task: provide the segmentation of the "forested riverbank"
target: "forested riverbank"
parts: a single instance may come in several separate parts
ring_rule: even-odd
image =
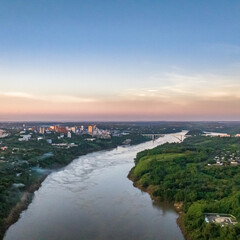
[[[166,201],[174,203],[178,203],[178,209],[181,213],[180,214],[179,224],[187,239],[196,240],[204,239],[213,240],[228,240],[239,239],[240,235],[240,224],[223,226],[219,224],[206,222],[204,213],[209,212],[231,214],[235,216],[238,222],[240,222],[240,171],[239,164],[240,138],[232,137],[207,137],[199,136],[186,138],[182,143],[168,143],[159,146],[151,150],[146,150],[138,153],[135,162],[135,166],[130,172],[129,177],[134,181],[135,185],[142,188],[160,201]]]

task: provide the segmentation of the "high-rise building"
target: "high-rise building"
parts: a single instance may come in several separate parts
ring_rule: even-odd
[[[71,138],[71,134],[70,130],[67,134],[67,137],[70,138]]]
[[[37,129],[34,125],[32,128],[32,131],[37,132]]]
[[[92,126],[88,126],[88,133],[92,134],[93,132],[93,127]]]
[[[71,131],[74,133],[76,133],[76,127],[71,127]]]
[[[39,133],[44,134],[45,132],[45,128],[44,127],[40,127],[39,132]]]
[[[56,125],[54,129],[57,133],[67,133],[68,132],[66,128],[67,127],[58,126]]]

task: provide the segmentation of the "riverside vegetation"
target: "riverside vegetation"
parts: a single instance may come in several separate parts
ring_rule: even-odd
[[[11,224],[17,220],[22,210],[25,209],[31,200],[34,191],[40,187],[41,183],[52,170],[66,165],[72,161],[76,157],[92,152],[106,149],[110,149],[122,144],[127,139],[131,139],[131,144],[136,144],[149,140],[145,137],[136,133],[131,133],[125,136],[113,137],[110,139],[96,139],[93,141],[88,141],[89,135],[77,135],[73,134],[71,139],[67,138],[59,139],[56,133],[50,133],[47,137],[52,139],[54,143],[62,143],[69,144],[74,142],[76,146],[68,148],[51,145],[44,139],[37,141],[39,134],[31,132],[32,136],[31,140],[24,142],[18,141],[19,135],[16,131],[12,131],[9,137],[1,139],[1,146],[8,146],[8,149],[0,151],[0,239],[2,239],[5,231]]]
[[[232,137],[225,137],[223,138],[217,137],[196,136],[187,138],[181,143],[167,143],[159,146],[151,150],[146,150],[138,153],[135,160],[135,166],[130,172],[129,177],[134,181],[136,185],[148,191],[155,198],[161,201],[167,201],[175,203],[181,207],[180,217],[178,222],[186,238],[193,240],[235,240],[240,239],[240,168],[237,164],[232,167],[228,155],[239,155],[240,147],[240,138]],[[238,219],[238,224],[222,227],[218,224],[208,223],[204,220],[204,212],[225,213],[234,215]],[[227,153],[222,165],[212,164],[214,160],[223,151]]]

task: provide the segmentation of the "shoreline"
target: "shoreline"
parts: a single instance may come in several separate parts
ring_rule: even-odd
[[[51,172],[42,175],[37,181],[32,183],[23,193],[20,199],[17,203],[11,210],[9,214],[5,219],[4,217],[3,223],[0,229],[0,239],[4,239],[5,234],[9,227],[18,221],[22,212],[26,210],[31,203],[33,199],[35,191],[37,191],[41,186],[44,181],[48,176]],[[50,169],[55,170],[60,170],[60,169],[65,167],[68,165],[77,158],[94,152],[110,150],[114,149],[116,147],[110,147],[112,148],[100,149],[102,150],[89,151],[77,156],[74,156],[66,165],[58,164],[53,164],[50,168]]]
[[[3,223],[0,229],[0,239],[4,239],[5,234],[9,227],[18,221],[22,212],[28,209],[28,207],[31,203],[33,199],[35,191],[39,190],[39,189],[44,181],[51,173],[50,171],[48,174],[43,174],[38,181],[31,184],[23,193],[20,199],[17,203],[11,210],[9,214],[3,221]],[[108,149],[103,149],[94,151],[92,152],[90,151],[78,156],[76,156],[72,159],[65,165],[57,164],[50,167],[50,169],[55,170],[60,170],[60,169],[65,167],[68,165],[77,158],[91,153],[100,151],[111,150],[115,148],[106,148]]]
[[[150,196],[153,202],[157,204],[162,203],[164,203],[164,201],[162,201],[157,197],[153,196],[153,191],[155,188],[155,186],[148,187],[146,188],[141,185],[132,175],[132,170],[135,168],[133,167],[130,171],[127,177],[127,178],[133,182],[133,186],[139,189],[144,192],[148,193]],[[182,233],[185,240],[191,240],[186,231],[183,220],[184,216],[184,214],[182,211],[182,205],[183,203],[172,202],[171,204],[175,209],[178,214],[178,219],[177,217],[176,222]]]
[[[39,189],[44,181],[51,173],[50,171],[49,173],[45,174],[42,175],[37,181],[32,183],[23,193],[20,199],[17,203],[11,210],[9,214],[3,221],[3,223],[0,229],[0,239],[4,239],[5,234],[9,227],[18,221],[22,212],[28,209],[28,207],[31,203],[33,199],[35,191],[39,190]],[[49,168],[52,170],[56,170],[56,171],[67,166],[68,165],[77,158],[91,153],[101,151],[110,150],[114,149],[114,147],[110,147],[112,148],[109,148],[98,150],[92,152],[90,151],[77,156],[74,156],[66,165],[58,164],[54,164]]]
[[[19,202],[12,208],[8,216],[4,219],[3,224],[0,230],[1,238],[3,239],[8,228],[19,220],[21,213],[28,208],[29,204],[31,204],[32,201],[34,196],[34,192],[38,190],[41,187],[42,183],[46,178],[49,174],[48,175],[44,175],[35,182],[29,186],[27,190],[23,192]]]
[[[41,186],[44,181],[48,176],[51,172],[42,175],[37,181],[32,183],[22,194],[21,198],[20,199],[17,203],[11,210],[8,216],[5,218],[3,220],[2,226],[0,226],[0,239],[4,239],[4,237],[9,227],[18,221],[22,212],[28,209],[28,207],[31,203],[33,199],[35,191],[37,191]],[[54,163],[50,168],[50,169],[55,170],[60,170],[60,169],[65,167],[68,165],[77,158],[88,154],[96,152],[112,150],[119,146],[112,147],[111,145],[111,147],[103,149],[91,151],[87,151],[84,153],[80,155],[75,156],[71,159],[70,159],[66,165],[58,164],[54,165]],[[143,143],[148,141],[150,140],[146,140],[146,141],[138,143],[131,145],[135,145]],[[123,145],[118,145],[121,146],[125,146]]]

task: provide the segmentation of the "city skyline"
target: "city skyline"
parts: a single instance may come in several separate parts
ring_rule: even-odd
[[[0,17],[0,79],[1,83],[0,94],[0,121],[51,121],[148,121],[235,120],[240,120],[240,45],[239,16],[240,2],[228,1],[194,2],[188,1],[75,1],[23,1],[1,1]]]

